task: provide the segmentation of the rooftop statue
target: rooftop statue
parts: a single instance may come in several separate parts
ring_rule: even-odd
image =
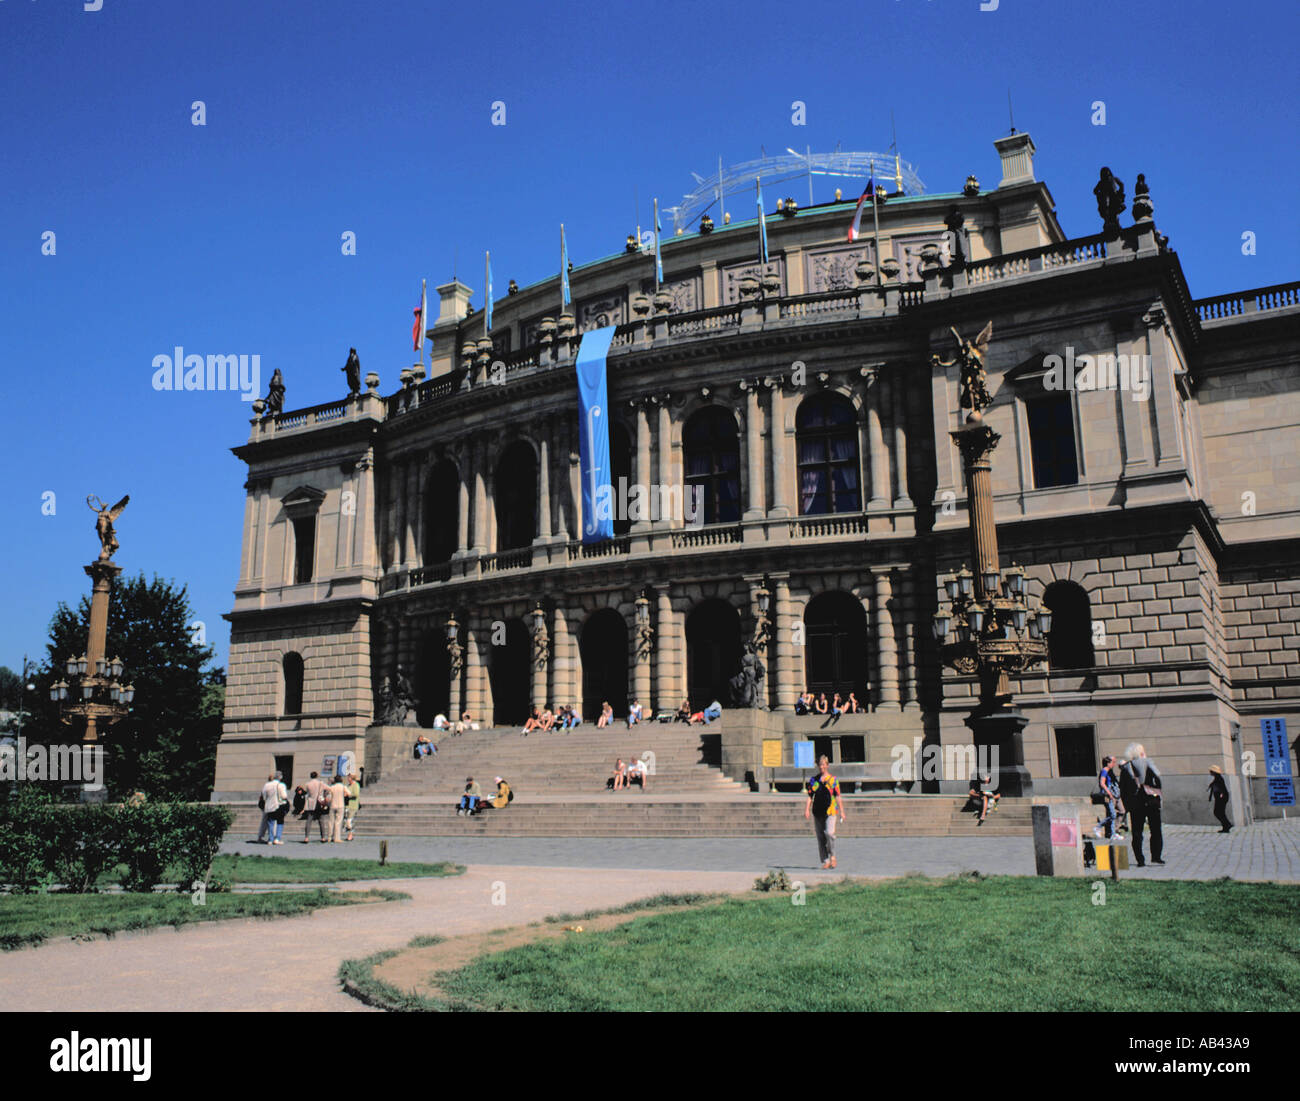
[[[974,419],[979,419],[982,410],[991,404],[991,398],[987,390],[984,363],[992,331],[991,319],[973,342],[965,339],[954,329],[950,329],[957,343],[958,355],[953,361],[941,361],[937,355],[932,355],[932,362],[944,368],[959,366],[961,388],[960,403],[962,408],[970,409]]]
[[[97,512],[96,532],[101,542],[99,561],[108,561],[119,547],[113,523],[129,502],[129,495],[125,496],[111,508],[106,507],[100,498],[92,494],[87,497],[87,503],[91,510]]]
[[[359,394],[361,386],[361,371],[358,354],[355,348],[351,348],[346,364],[341,370],[345,373],[350,395]]]
[[[277,368],[274,372],[269,384],[268,393],[266,400],[266,415],[275,415],[283,412],[285,386],[281,371]]]
[[[1093,191],[1098,203],[1098,212],[1103,220],[1103,232],[1118,233],[1119,227],[1118,217],[1126,209],[1124,183],[1113,175],[1109,167],[1101,167],[1099,180]]]

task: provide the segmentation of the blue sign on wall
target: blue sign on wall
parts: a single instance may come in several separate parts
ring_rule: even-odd
[[[1295,796],[1285,718],[1262,718],[1261,728],[1265,759],[1265,774],[1268,785],[1270,806],[1295,806]]]
[[[793,745],[794,753],[794,767],[799,768],[815,768],[814,755],[814,743],[810,741],[795,741]]]

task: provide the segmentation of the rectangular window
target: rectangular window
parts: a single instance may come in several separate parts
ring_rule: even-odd
[[[1079,480],[1071,398],[1067,392],[1026,401],[1034,487],[1042,488],[1077,484]]]
[[[295,546],[295,559],[294,584],[310,582],[313,576],[315,532],[315,516],[293,519]]]
[[[1064,777],[1095,777],[1099,770],[1096,753],[1095,727],[1091,725],[1055,727],[1059,776]]]

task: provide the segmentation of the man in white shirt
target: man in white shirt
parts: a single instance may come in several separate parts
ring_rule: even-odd
[[[314,820],[318,823],[321,841],[326,842],[326,810],[319,805],[322,793],[328,790],[328,785],[320,779],[317,772],[313,771],[305,788],[307,798],[304,808],[305,834],[303,843],[310,843],[311,825]]]
[[[342,826],[344,819],[346,790],[342,777],[335,776],[329,787],[329,834],[328,841],[342,843]]]
[[[638,759],[633,759],[628,766],[629,783],[626,785],[630,788],[631,784],[630,781],[632,777],[639,777],[641,782],[641,788],[644,794],[646,789],[648,777],[648,769],[644,760]]]
[[[270,774],[260,794],[260,803],[262,811],[262,816],[257,837],[257,843],[261,844],[274,843],[275,835],[275,816],[278,809],[280,800],[279,794],[284,785],[278,783],[274,774]]]

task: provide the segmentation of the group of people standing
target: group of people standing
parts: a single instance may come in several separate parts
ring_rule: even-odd
[[[272,773],[263,787],[259,801],[262,817],[256,843],[282,844],[283,824],[289,813],[293,813],[305,826],[304,843],[310,843],[313,822],[317,822],[321,843],[352,841],[355,820],[360,804],[360,783],[357,773],[333,777],[331,781],[322,780],[314,770],[307,784],[296,787],[291,801],[281,772]]]

